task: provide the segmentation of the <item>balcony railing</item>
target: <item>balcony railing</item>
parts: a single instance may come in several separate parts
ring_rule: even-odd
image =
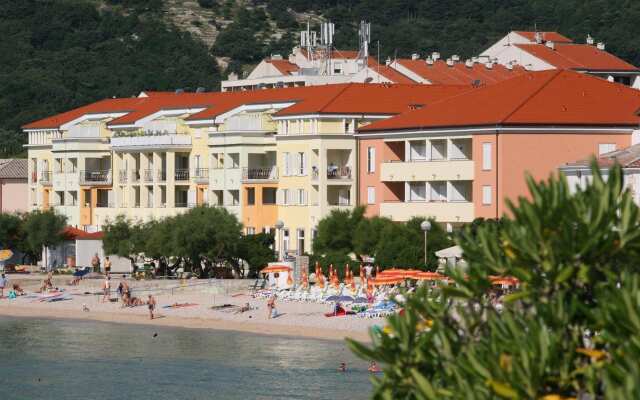
[[[138,183],[140,180],[140,171],[136,170],[132,170],[131,173],[131,182],[134,183]]]
[[[52,183],[52,175],[51,171],[41,171],[40,174],[40,180],[39,178],[40,183],[44,185],[48,185]]]
[[[272,167],[248,168],[243,168],[242,178],[244,181],[259,180],[278,180],[278,168],[274,166]]]
[[[128,179],[127,171],[123,169],[119,170],[119,174],[118,175],[120,184],[121,183],[127,183]]]
[[[205,168],[196,168],[194,171],[193,177],[194,181],[199,182],[208,182],[209,178],[209,169]]]
[[[85,185],[90,184],[88,185],[95,184],[100,184],[107,185],[112,183],[111,170],[85,170],[80,172],[80,183]]]
[[[160,182],[165,182],[166,180],[166,171],[164,170],[158,170],[157,173],[157,180]]]
[[[144,182],[153,182],[153,170],[151,169],[147,169],[143,171],[143,176]]]
[[[175,172],[174,176],[176,181],[188,181],[190,176],[189,169],[176,169]]]
[[[351,179],[351,167],[347,166],[340,166],[342,167],[334,166],[329,166],[327,169],[327,178],[330,179]]]

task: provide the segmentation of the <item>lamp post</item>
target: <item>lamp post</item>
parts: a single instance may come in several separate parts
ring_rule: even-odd
[[[431,228],[431,223],[427,220],[426,220],[422,222],[420,226],[424,233],[424,262],[426,266],[428,260],[427,255],[427,233]]]
[[[278,257],[281,262],[283,260],[282,251],[282,230],[284,226],[284,222],[282,220],[278,220],[275,225],[275,227],[278,231]]]

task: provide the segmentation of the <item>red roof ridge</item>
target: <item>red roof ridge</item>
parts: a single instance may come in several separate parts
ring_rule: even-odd
[[[547,86],[561,74],[565,70],[556,70],[554,74],[543,83],[540,87],[535,90],[529,95],[524,98],[517,106],[500,121],[500,123],[504,123],[506,121],[526,104],[543,90]],[[529,75],[529,79],[533,79],[533,75]]]

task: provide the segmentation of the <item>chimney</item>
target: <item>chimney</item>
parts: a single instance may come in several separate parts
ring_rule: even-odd
[[[439,59],[440,59],[440,53],[438,52],[433,52],[431,57],[432,57],[433,60],[436,61]]]
[[[473,56],[471,60],[474,63],[478,63],[479,61],[479,57],[477,56]]]
[[[534,38],[536,43],[539,44],[543,43],[543,37],[541,32],[535,32]]]
[[[271,57],[272,60],[283,60],[283,59],[282,55],[278,54],[272,54]]]
[[[459,62],[460,60],[460,56],[456,54],[455,54],[451,56],[452,61],[455,62]]]
[[[446,61],[446,64],[450,67],[454,66],[454,61],[450,58],[449,57]]]
[[[473,68],[474,63],[471,59],[467,59],[465,62],[465,66],[469,68]]]
[[[549,48],[553,50],[555,50],[555,43],[552,41],[549,41],[545,42],[545,45]]]
[[[295,64],[295,56],[292,52],[292,54],[289,54],[288,59],[289,62],[293,64]]]
[[[485,63],[486,70],[487,69],[491,69],[493,68],[493,64],[492,62],[489,62]]]
[[[419,55],[418,53],[414,53],[411,55],[411,59],[414,60],[415,60],[419,59]]]
[[[385,61],[385,65],[388,66],[391,64],[391,59],[389,56]]]
[[[513,70],[513,64],[510,62],[506,64],[506,68],[509,70]]]
[[[603,42],[598,42],[596,46],[598,50],[604,51],[605,49],[605,43]]]
[[[589,34],[588,33],[586,40],[586,44],[591,45],[595,44],[594,43],[594,38]]]
[[[432,65],[434,64],[434,60],[430,57],[427,57],[426,60],[427,65]]]

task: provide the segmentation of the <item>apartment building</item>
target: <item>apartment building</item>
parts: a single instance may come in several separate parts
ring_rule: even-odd
[[[361,204],[367,204],[367,215],[380,215],[401,221],[417,216],[430,216],[452,227],[479,217],[490,218],[500,217],[506,210],[505,199],[513,199],[527,194],[525,173],[543,180],[565,161],[579,159],[628,146],[638,139],[640,119],[636,113],[640,105],[640,93],[625,86],[587,75],[565,70],[552,70],[526,74],[488,86],[477,87],[456,96],[447,98],[423,108],[358,129],[359,185]]]
[[[480,54],[479,58],[485,62],[497,63],[507,66],[522,66],[531,71],[537,71],[555,69],[568,69],[597,76],[629,86],[640,89],[640,69],[628,63],[605,50],[605,42],[597,42],[592,36],[587,36],[585,43],[576,43],[572,40],[556,32],[512,31]]]

